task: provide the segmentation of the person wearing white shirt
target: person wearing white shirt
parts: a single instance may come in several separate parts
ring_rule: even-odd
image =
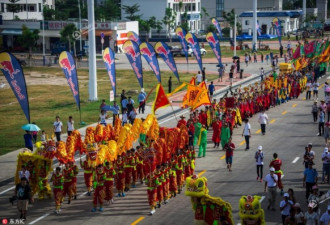
[[[197,76],[196,74],[196,79],[197,85],[201,83],[202,81],[202,75],[200,71],[199,70]]]
[[[293,209],[293,205],[294,203],[290,200],[289,199],[289,195],[290,194],[286,193],[283,195],[284,201],[283,199],[280,203],[280,208],[281,212],[282,220],[283,225],[284,225],[284,220],[285,222],[286,217],[290,215],[290,211],[292,207]]]
[[[67,123],[67,133],[69,137],[74,129],[74,122],[72,116],[69,116],[69,119]]]
[[[318,99],[318,93],[319,83],[317,82],[315,82],[312,84],[313,88],[313,97],[314,99]]]
[[[22,179],[20,178],[24,177],[28,180],[26,181],[29,181],[30,173],[27,169],[26,171],[26,168],[23,164],[22,169],[23,170],[19,171],[19,179]]]
[[[63,124],[62,123],[60,120],[60,117],[58,116],[56,116],[56,120],[53,125],[54,127],[54,132],[56,136],[56,138],[58,142],[61,141],[61,137],[60,137],[62,129]]]
[[[263,179],[263,161],[264,157],[262,149],[262,146],[259,146],[257,152],[256,150],[255,156],[257,172],[257,182],[260,178],[260,182],[264,181],[263,180],[262,177]]]
[[[323,168],[322,173],[322,184],[326,183],[325,182],[325,177],[327,177],[327,181],[329,184],[330,176],[330,152],[328,148],[326,146],[322,155]]]
[[[320,219],[320,225],[328,225],[330,222],[330,205],[328,205],[327,210],[325,213],[323,213]]]
[[[248,150],[249,148],[249,140],[251,136],[251,126],[248,119],[245,119],[244,121],[245,123],[242,135],[243,136],[245,137],[246,146],[245,150]]]
[[[310,100],[311,96],[311,93],[313,89],[312,83],[309,81],[307,81],[306,86],[307,91],[306,92],[306,100]]]
[[[273,167],[270,168],[270,173],[266,175],[265,180],[265,184],[264,191],[265,193],[268,188],[268,205],[267,207],[268,211],[271,207],[273,212],[274,210],[275,212],[275,206],[277,191],[277,186],[278,178],[276,174],[275,173],[275,168]]]
[[[260,123],[261,127],[262,135],[265,135],[266,129],[266,124],[268,124],[269,123],[267,113],[266,115],[264,108],[261,113],[259,115],[258,122]]]

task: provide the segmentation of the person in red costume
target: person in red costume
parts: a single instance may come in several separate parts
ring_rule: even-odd
[[[216,120],[214,121],[212,126],[213,130],[212,140],[214,143],[214,148],[219,147],[220,139],[221,130],[222,124],[219,117],[216,117]]]
[[[105,179],[105,199],[109,205],[110,201],[113,205],[114,202],[113,197],[114,196],[113,193],[114,177],[116,174],[116,173],[110,162],[106,162],[105,164],[104,171],[106,176]]]
[[[68,205],[69,203],[70,205],[73,194],[73,176],[74,174],[72,168],[71,169],[69,163],[67,163],[66,162],[65,167],[63,170],[64,183],[63,194],[63,199],[67,194],[68,196]]]
[[[183,124],[185,127],[187,123],[185,119],[185,115],[184,117],[183,115],[179,117],[182,119],[179,120],[177,124],[177,128],[180,128]]]
[[[125,167],[125,162],[122,157],[123,156],[119,155],[115,164],[116,174],[116,188],[118,192],[117,197],[125,197],[124,189],[125,187],[125,172],[124,165]]]
[[[205,113],[202,109],[199,115],[199,122],[203,125],[207,126],[207,116],[206,111]]]
[[[273,154],[273,158],[271,162],[270,163],[269,167],[274,167],[275,169],[275,174],[277,175],[278,179],[278,188],[281,189],[281,194],[285,193],[283,191],[283,185],[281,179],[281,177],[283,173],[281,169],[282,163],[282,161],[278,158],[278,154],[276,153],[275,153]]]
[[[102,212],[103,210],[103,203],[105,196],[105,190],[104,183],[106,179],[106,175],[102,164],[101,164],[99,165],[98,165],[95,173],[95,177],[94,181],[96,182],[95,193],[94,191],[93,202],[93,206],[94,206],[91,211],[94,212],[96,212],[97,208],[97,204],[99,204],[99,211]]]
[[[70,166],[71,170],[72,168],[73,174],[72,182],[73,188],[72,186],[73,192],[74,199],[77,199],[77,176],[79,172],[79,170],[77,166],[78,165],[75,165],[73,160],[69,162]]]

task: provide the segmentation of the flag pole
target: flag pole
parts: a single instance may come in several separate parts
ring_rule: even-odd
[[[170,104],[171,107],[176,120],[177,121],[178,121],[177,117],[172,106],[172,104]]]

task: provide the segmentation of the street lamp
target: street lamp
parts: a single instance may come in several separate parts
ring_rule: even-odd
[[[82,36],[81,31],[82,33],[81,24],[81,13],[80,0],[78,0],[78,4],[79,14],[79,25],[80,39],[80,53],[82,57]]]
[[[42,32],[43,30],[42,35],[43,36],[42,39],[43,55],[43,65],[44,67],[46,63],[45,60],[46,62],[45,55],[45,41],[44,26],[44,22],[45,24],[44,18],[45,20],[44,13],[44,8],[43,10],[44,6],[44,0],[42,0],[42,5],[41,3],[42,11],[43,18],[42,25]]]
[[[237,28],[237,23],[236,25],[237,21],[237,16],[235,13],[234,27],[234,56],[236,56],[236,47],[237,43],[236,45],[236,40],[237,30],[236,32]]]

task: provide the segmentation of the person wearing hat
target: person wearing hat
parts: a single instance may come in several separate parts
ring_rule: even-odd
[[[288,193],[284,193],[283,198],[283,199],[280,203],[280,208],[281,212],[282,220],[283,225],[285,224],[285,219],[290,215],[290,211],[293,207],[294,203],[290,200],[289,199],[289,195]]]
[[[323,213],[320,219],[320,225],[328,225],[330,222],[330,204],[329,206],[328,204],[327,211]]]
[[[318,174],[316,170],[316,169],[313,168],[313,162],[309,162],[308,164],[308,168],[306,168],[304,172],[303,183],[303,187],[307,188],[306,189],[306,198],[307,200],[309,196],[312,191],[312,187],[317,183],[318,178]]]
[[[178,121],[177,126],[177,128],[180,128],[182,125],[186,126],[187,124],[186,119],[185,121],[185,116],[181,115],[180,118],[182,118]]]
[[[308,211],[305,213],[304,218],[305,223],[303,224],[308,225],[318,225],[318,215],[317,213],[313,211],[314,204],[313,203],[309,203],[308,206]]]
[[[102,164],[99,164],[97,167],[95,174],[95,181],[94,181],[96,184],[95,191],[93,197],[93,204],[94,206],[91,211],[94,212],[96,212],[98,203],[99,205],[99,211],[102,212],[103,210],[103,203],[105,195],[105,189],[104,184],[106,179],[106,175]]]
[[[282,161],[278,158],[278,154],[276,153],[274,153],[273,156],[273,158],[271,162],[270,163],[269,167],[271,167],[275,168],[275,174],[276,174],[278,178],[278,183],[277,181],[278,186],[281,190],[281,194],[283,194],[283,185],[281,179],[283,173],[281,169],[282,163]]]
[[[330,152],[328,147],[325,147],[324,152],[322,154],[323,167],[322,172],[322,184],[326,183],[325,182],[325,177],[327,177],[327,183],[329,183],[330,177]]]
[[[222,122],[221,122],[219,117],[216,117],[216,120],[213,122],[212,127],[213,131],[212,140],[214,143],[214,148],[218,148],[220,143],[220,138],[221,132]]]
[[[142,88],[140,94],[138,95],[139,107],[139,114],[140,114],[142,110],[142,114],[144,114],[145,109],[146,93],[144,92],[144,88]]]
[[[262,182],[263,180],[263,163],[264,155],[262,150],[262,146],[259,146],[257,152],[256,150],[255,156],[257,172],[257,181],[258,181]]]
[[[304,213],[302,211],[299,203],[295,203],[294,207],[295,211],[295,216],[297,224],[298,225],[304,225]]]
[[[277,186],[278,178],[276,174],[275,173],[275,168],[271,167],[270,169],[270,173],[266,175],[265,180],[264,193],[268,188],[268,204],[267,208],[269,211],[270,207],[274,212],[275,210],[275,206],[277,191]]]

